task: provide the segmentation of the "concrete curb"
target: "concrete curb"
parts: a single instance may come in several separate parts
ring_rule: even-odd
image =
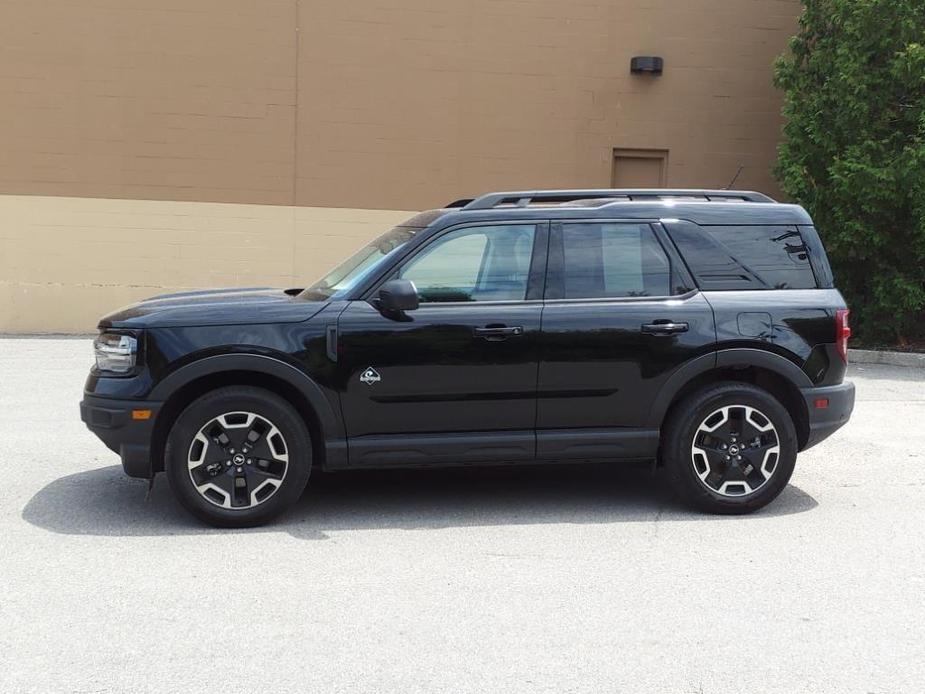
[[[848,356],[849,364],[877,364],[919,368],[925,368],[925,353],[901,352],[869,350],[848,349]]]

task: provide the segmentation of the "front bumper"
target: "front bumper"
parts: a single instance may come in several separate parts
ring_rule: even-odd
[[[163,403],[159,402],[103,398],[86,395],[80,405],[81,420],[85,422],[88,428],[110,449],[119,454],[125,473],[131,477],[151,478],[155,472],[152,457],[152,438],[157,415]],[[149,419],[134,419],[132,415],[134,410],[152,410]]]
[[[801,450],[805,450],[824,440],[847,422],[853,410],[855,399],[855,385],[849,381],[838,385],[814,388],[801,389],[801,393],[805,401],[808,414],[809,430],[808,440]],[[822,400],[826,402],[826,407],[818,407]]]

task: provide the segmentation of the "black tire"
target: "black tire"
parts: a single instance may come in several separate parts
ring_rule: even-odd
[[[793,422],[786,408],[767,391],[747,383],[724,382],[709,386],[690,395],[673,408],[663,429],[661,455],[665,471],[674,490],[685,502],[702,511],[721,514],[745,514],[758,510],[774,500],[787,485],[794,470],[798,448],[797,436]],[[754,454],[750,448],[741,451],[744,462],[728,463],[724,461],[728,448],[712,458],[692,452],[696,435],[698,443],[710,441],[710,456],[715,454],[712,445],[718,440],[702,430],[700,425],[709,426],[725,417],[730,418],[729,429],[735,429],[737,425],[730,417],[747,412],[746,408],[753,408],[773,425],[779,451],[774,465],[774,457],[764,456],[758,447]],[[726,490],[735,489],[736,495],[723,494],[721,481],[727,478],[715,470],[727,471],[729,464],[737,467],[731,472],[731,479],[745,478],[742,469],[750,471],[753,480],[756,476],[755,464],[762,467],[756,471],[762,476],[766,464],[768,476],[752,489],[730,481]],[[733,407],[724,414],[714,415],[719,409]],[[756,414],[747,414],[751,418],[762,421]],[[712,415],[716,417],[708,424],[705,420]],[[731,447],[724,441],[718,445]],[[712,460],[719,460],[711,468]],[[763,440],[762,444],[772,447]]]
[[[310,437],[303,420],[288,402],[270,391],[250,386],[228,386],[209,392],[192,402],[176,419],[168,437],[165,455],[165,467],[170,486],[181,505],[203,522],[218,527],[252,527],[266,523],[296,502],[304,490],[311,472],[312,460]],[[263,461],[252,458],[240,467],[225,462],[207,482],[218,482],[215,489],[201,493],[194,482],[189,459],[196,460],[193,453],[200,453],[202,461],[233,456],[216,438],[213,443],[195,444],[200,431],[228,413],[252,413],[265,434],[265,442],[243,443],[254,446],[252,455],[257,456],[261,445],[267,446]],[[247,418],[236,416],[233,429],[222,430],[234,437],[244,439],[251,427],[239,423]],[[246,507],[223,507],[217,504],[222,495],[226,504],[254,504]],[[238,498],[236,474],[245,480]],[[248,493],[248,484],[254,487],[254,494],[266,496],[261,500]],[[274,427],[282,440],[265,427],[266,423]],[[276,457],[287,458],[284,462],[272,459]],[[267,477],[274,477],[270,484],[266,484]],[[232,439],[228,446],[239,445]],[[267,465],[266,471],[257,467]],[[235,451],[241,454],[247,448]],[[218,489],[219,483],[226,491]]]

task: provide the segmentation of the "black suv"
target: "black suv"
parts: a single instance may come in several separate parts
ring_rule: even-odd
[[[246,526],[264,523],[299,498],[315,466],[328,470],[382,467],[604,460],[657,460],[684,499],[704,510],[723,513],[752,512],[773,500],[789,482],[798,452],[816,444],[845,423],[854,407],[854,386],[845,381],[849,315],[812,222],[804,210],[752,192],[693,190],[567,190],[494,193],[417,215],[378,238],[308,288],[198,291],[159,296],[103,317],[80,414],[91,430],[121,457],[127,475],[148,479],[164,469],[176,496],[188,510],[211,525]]]

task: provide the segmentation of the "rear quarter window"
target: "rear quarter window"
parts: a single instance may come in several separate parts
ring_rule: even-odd
[[[702,290],[781,289],[808,289],[817,287],[816,279],[810,262],[808,249],[797,227],[780,225],[741,225],[701,226],[690,223],[670,224],[669,233]]]

